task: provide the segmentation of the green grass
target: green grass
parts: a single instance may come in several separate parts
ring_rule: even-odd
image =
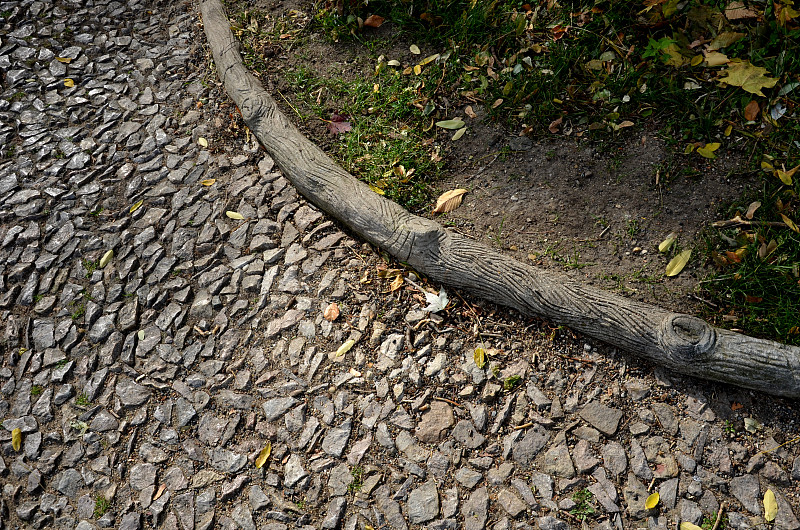
[[[32,397],[35,397],[41,395],[43,391],[44,390],[42,386],[38,385],[32,385],[31,390],[30,392]]]
[[[71,317],[73,321],[78,321],[85,315],[86,307],[85,303],[82,301],[74,305],[75,309],[71,312]]]
[[[419,119],[419,107],[424,107],[444,70],[434,65],[423,75],[412,79],[387,66],[373,79],[358,79],[348,82],[338,78],[322,78],[303,66],[287,73],[286,77],[299,104],[294,107],[300,121],[327,125],[333,117],[325,104],[317,102],[323,97],[338,104],[335,114],[343,117],[352,127],[349,131],[337,135],[333,142],[334,155],[346,170],[368,183],[376,193],[380,193],[412,210],[419,210],[428,205],[430,200],[429,182],[439,176],[441,168],[438,152],[432,146],[433,133],[425,130],[425,123]]]
[[[797,218],[799,183],[795,181],[792,187],[773,183],[765,186],[760,196],[750,199],[759,199],[762,205],[753,215],[754,225],[711,231],[707,234],[704,250],[715,273],[703,283],[704,293],[715,305],[709,308],[706,317],[717,325],[742,331],[757,336],[776,339],[789,344],[800,345],[800,252],[800,234],[784,225],[769,225],[765,223],[782,223],[781,212],[791,218]],[[739,213],[743,219],[750,202],[736,201],[728,208],[726,217],[732,218]]]
[[[83,407],[87,407],[92,404],[91,403],[86,393],[82,393],[76,397],[75,404],[78,406]]]
[[[107,512],[110,507],[110,501],[102,495],[97,495],[95,499],[94,517],[99,518],[103,516]]]
[[[86,278],[90,277],[93,273],[97,269],[99,265],[99,261],[90,260],[86,259],[83,259],[82,262],[83,265],[86,270]]]
[[[588,489],[581,489],[573,494],[572,500],[576,503],[576,506],[570,510],[570,514],[574,515],[579,520],[584,521],[595,513],[595,509],[592,503],[594,496]]]
[[[352,468],[351,473],[353,480],[348,486],[348,491],[352,493],[356,493],[362,489],[363,485],[363,477],[364,469],[359,466]]]
[[[728,527],[728,519],[726,515],[723,515],[720,519],[720,524],[716,525],[717,514],[712,514],[712,515],[704,517],[700,527],[704,530],[713,530],[716,526],[716,530],[726,530]]]

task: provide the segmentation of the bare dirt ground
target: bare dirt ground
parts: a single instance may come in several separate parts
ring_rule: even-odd
[[[756,181],[734,172],[747,156],[745,152],[697,166],[675,151],[661,132],[662,124],[652,120],[593,140],[576,125],[565,122],[557,134],[533,138],[521,135],[489,119],[481,103],[458,101],[445,108],[448,117],[460,114],[467,122],[468,132],[456,143],[444,134],[437,138],[445,164],[445,177],[431,184],[441,192],[458,187],[470,190],[460,208],[438,220],[446,226],[537,266],[619,294],[680,312],[709,315],[710,307],[703,302],[701,283],[711,272],[696,249],[687,268],[677,277],[666,278],[664,272],[670,257],[658,253],[658,244],[674,231],[682,248],[699,248],[711,222],[722,218],[721,207],[747,195]],[[389,43],[386,47],[371,50],[356,41],[331,42],[313,22],[314,4],[306,1],[260,1],[251,8],[269,12],[274,20],[288,16],[307,23],[303,38],[272,56],[269,71],[260,73],[289,116],[295,113],[286,103],[303,108],[284,79],[288,70],[303,67],[322,77],[349,80],[373,76],[377,55],[413,62],[408,44],[390,22],[361,36],[368,41]],[[305,134],[328,151],[332,140],[323,121],[313,119],[298,124]],[[335,113],[341,103],[323,94],[323,102]],[[472,120],[463,113],[469,103],[478,116]],[[439,50],[422,48],[422,56]]]

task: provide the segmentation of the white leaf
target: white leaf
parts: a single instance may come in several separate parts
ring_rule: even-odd
[[[449,301],[446,293],[444,289],[441,289],[438,295],[431,293],[426,293],[426,302],[429,304],[422,310],[435,313],[440,311],[444,309],[447,305]]]

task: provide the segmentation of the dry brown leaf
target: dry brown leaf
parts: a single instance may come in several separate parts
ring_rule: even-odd
[[[706,66],[711,67],[719,66],[727,64],[731,61],[725,54],[715,51],[704,51],[705,57]]]
[[[390,285],[390,292],[393,292],[400,288],[403,284],[404,280],[402,273],[400,273],[396,275],[394,279]]]
[[[325,319],[331,322],[335,321],[338,317],[340,313],[339,305],[335,302],[332,302],[325,310],[323,315]]]
[[[471,106],[467,106],[465,109],[465,114],[472,119],[477,118],[477,114],[476,114]]]
[[[453,189],[455,190],[450,190],[442,194],[437,200],[436,206],[432,213],[449,213],[458,207],[461,203],[463,199],[463,195],[468,191],[465,189]]]
[[[152,500],[153,502],[159,499],[163,494],[166,489],[166,484],[162,484],[157,491],[154,496]]]
[[[752,100],[746,107],[744,113],[745,119],[749,121],[753,121],[757,118],[760,111],[760,106],[756,100]]]
[[[758,18],[758,13],[752,9],[748,8],[740,1],[733,1],[728,4],[724,11],[726,18],[731,21],[749,18]]]
[[[381,16],[373,14],[369,16],[365,21],[364,19],[363,25],[369,27],[378,28],[385,22],[385,18]]]
[[[753,217],[757,209],[761,206],[761,202],[759,201],[753,201],[749,206],[745,215],[747,219],[751,220]]]
[[[554,134],[557,134],[561,125],[563,121],[563,116],[562,116],[557,119],[551,122],[549,126],[549,131]]]

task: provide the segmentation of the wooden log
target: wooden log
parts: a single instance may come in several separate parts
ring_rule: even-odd
[[[448,231],[434,221],[416,216],[374,192],[340,167],[320,149],[301,134],[280,110],[255,77],[244,68],[227,16],[219,0],[202,0],[201,7],[204,28],[218,72],[228,94],[241,111],[245,122],[293,185],[310,201],[367,241],[439,282],[468,291],[493,302],[513,308],[526,315],[543,317],[683,374],[732,384],[776,395],[794,398],[800,397],[800,348],[755,338],[716,328],[693,316],[673,313],[651,305],[637,302],[574,282],[560,275],[544,272],[506,256],[470,239]]]

